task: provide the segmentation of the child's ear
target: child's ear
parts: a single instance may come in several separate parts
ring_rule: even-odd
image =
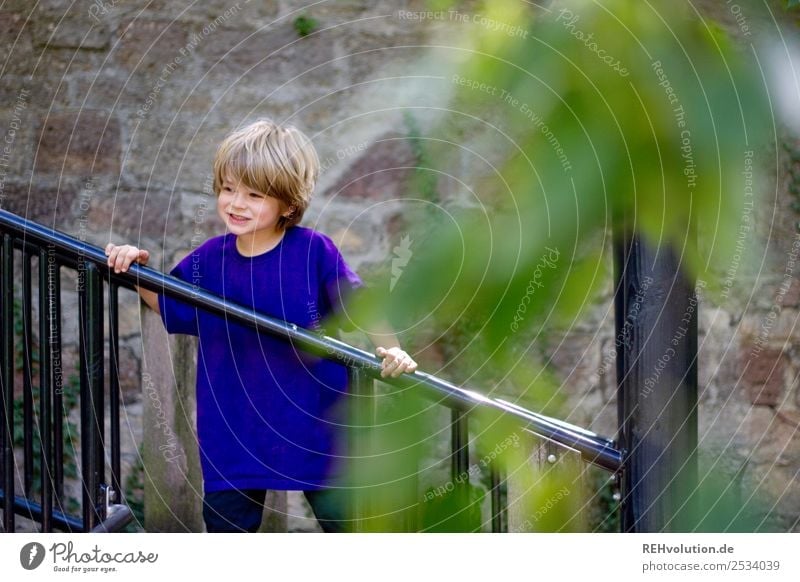
[[[286,212],[282,215],[286,218],[291,218],[294,214],[296,210],[296,206],[290,206]]]

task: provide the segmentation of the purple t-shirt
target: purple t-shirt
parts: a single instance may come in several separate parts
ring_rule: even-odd
[[[344,443],[342,396],[347,388],[347,370],[341,364],[306,354],[286,341],[257,333],[248,327],[205,312],[163,295],[158,296],[162,319],[168,332],[199,335],[197,379],[197,426],[205,492],[242,488],[308,490],[325,487],[335,478]],[[229,234],[208,240],[181,261],[170,273],[193,285],[262,313],[312,330],[341,306],[343,296],[362,284],[329,238],[306,227],[289,227],[280,243],[272,250],[254,257],[243,257],[236,248],[236,236]]]

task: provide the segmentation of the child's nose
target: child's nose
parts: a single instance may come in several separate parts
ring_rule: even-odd
[[[232,198],[231,202],[231,206],[235,208],[242,208],[244,205],[245,195],[239,192],[235,192]]]

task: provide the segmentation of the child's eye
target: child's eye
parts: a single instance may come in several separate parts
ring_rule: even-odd
[[[256,192],[251,192],[250,195],[251,197],[258,198],[265,198],[265,194]]]

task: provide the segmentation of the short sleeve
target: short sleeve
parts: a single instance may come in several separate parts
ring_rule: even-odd
[[[193,306],[161,293],[158,298],[161,318],[168,333],[175,334],[199,335],[198,324],[198,310]],[[174,268],[170,272],[169,274],[186,282],[191,282],[189,274],[192,266],[198,260],[197,251],[187,256]]]
[[[323,248],[322,253],[323,274],[321,281],[327,302],[331,309],[328,315],[333,317],[340,328],[346,331],[352,331],[355,327],[344,311],[343,307],[354,291],[364,286],[362,280],[347,263],[336,246],[328,237],[320,236]]]

